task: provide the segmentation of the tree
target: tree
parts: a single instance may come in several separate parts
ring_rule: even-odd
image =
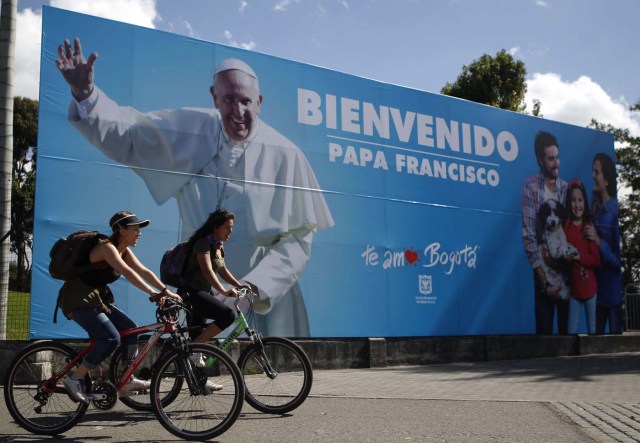
[[[527,89],[525,77],[527,73],[525,65],[522,61],[517,61],[504,49],[497,53],[495,57],[487,54],[474,61],[469,65],[464,65],[462,72],[453,84],[448,83],[442,88],[441,93],[447,95],[465,99],[516,112],[525,112],[526,108],[524,100]]]
[[[11,219],[12,234],[11,249],[17,256],[16,278],[13,283],[15,290],[28,291],[30,284],[31,264],[29,259],[33,244],[33,233],[34,207],[37,143],[38,117],[38,102],[27,98],[16,97],[14,101],[14,139],[12,181],[12,196]]]
[[[622,247],[622,276],[624,285],[640,281],[640,137],[635,137],[631,135],[628,129],[622,129],[592,120],[590,127],[613,134],[616,145],[616,160],[618,171],[619,212]],[[640,102],[629,109],[633,112],[640,113]]]
[[[539,99],[533,99],[533,106],[532,115],[538,117],[543,118],[543,116],[541,112],[542,103],[541,102]]]

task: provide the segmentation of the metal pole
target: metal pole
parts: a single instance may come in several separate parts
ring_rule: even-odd
[[[6,340],[7,334],[7,312],[9,277],[10,243],[9,238],[4,236],[11,230],[11,201],[12,179],[13,149],[13,82],[15,51],[17,0],[2,0],[0,22],[0,168],[0,202],[2,209],[0,216],[0,237],[5,238],[0,245],[0,340]]]

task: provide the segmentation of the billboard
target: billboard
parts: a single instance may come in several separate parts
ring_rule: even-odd
[[[191,235],[218,206],[236,213],[234,233],[224,246],[226,265],[239,279],[253,282],[261,291],[259,325],[266,334],[305,337],[378,337],[536,333],[536,307],[531,252],[526,254],[523,239],[523,203],[525,183],[542,170],[533,146],[539,133],[552,134],[561,157],[551,159],[563,190],[570,179],[581,178],[589,197],[594,187],[592,172],[594,155],[603,152],[614,159],[613,140],[609,134],[506,111],[432,93],[400,87],[250,51],[46,7],[43,16],[38,165],[30,337],[87,337],[84,331],[61,315],[55,325],[51,320],[61,282],[50,278],[47,269],[51,245],[59,238],[79,229],[97,229],[109,235],[109,217],[126,209],[152,222],[143,232],[134,254],[156,274],[163,252]],[[64,39],[80,41],[85,59],[96,52],[90,97],[72,97],[71,82],[56,63]],[[214,101],[213,72],[222,64],[258,80],[260,96],[256,104],[221,95]],[[145,294],[121,278],[112,286],[117,304],[140,324],[152,321],[154,311]],[[254,106],[253,114],[241,121],[239,108]]]

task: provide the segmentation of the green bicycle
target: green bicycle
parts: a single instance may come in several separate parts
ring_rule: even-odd
[[[310,360],[301,347],[289,339],[278,337],[263,337],[255,328],[250,326],[254,318],[252,302],[252,292],[246,288],[240,288],[236,308],[243,299],[249,300],[249,308],[246,315],[239,310],[232,331],[219,346],[221,350],[228,351],[234,341],[244,333],[247,338],[240,341],[241,352],[237,363],[244,380],[246,402],[260,412],[274,414],[285,414],[299,407],[309,395],[313,380],[313,373]],[[148,354],[140,367],[137,377],[143,379],[152,379],[157,370],[159,355],[166,351],[165,347],[173,345],[171,340],[156,343],[156,349]],[[148,394],[140,394],[119,398],[124,404],[136,410],[152,410]],[[123,370],[120,364],[121,358],[120,348],[113,353],[109,371],[109,379],[118,380]],[[179,377],[166,384],[167,392],[161,393],[164,402],[170,402],[173,396],[172,391],[181,389]],[[184,334],[191,329],[187,324],[187,319],[183,318],[180,323],[179,331]],[[206,365],[215,367],[216,361],[210,356]]]

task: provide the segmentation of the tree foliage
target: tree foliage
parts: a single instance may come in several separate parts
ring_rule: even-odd
[[[620,224],[622,248],[623,285],[640,282],[640,137],[635,137],[631,135],[628,129],[617,128],[611,125],[592,120],[590,127],[613,134],[616,145],[616,160],[618,171],[618,187]],[[640,102],[629,109],[635,113],[640,113]]]
[[[13,139],[14,143],[12,177],[11,234],[11,251],[17,255],[16,280],[11,282],[15,290],[29,291],[31,270],[31,253],[33,245],[33,232],[37,146],[38,112],[38,102],[27,98],[18,97],[14,98],[14,128]]]
[[[462,72],[453,84],[448,83],[441,89],[441,93],[447,95],[465,99],[516,112],[523,112],[527,109],[524,100],[527,89],[525,77],[527,73],[524,62],[516,60],[504,49],[497,53],[495,57],[486,54],[475,60],[469,65],[464,65]]]

